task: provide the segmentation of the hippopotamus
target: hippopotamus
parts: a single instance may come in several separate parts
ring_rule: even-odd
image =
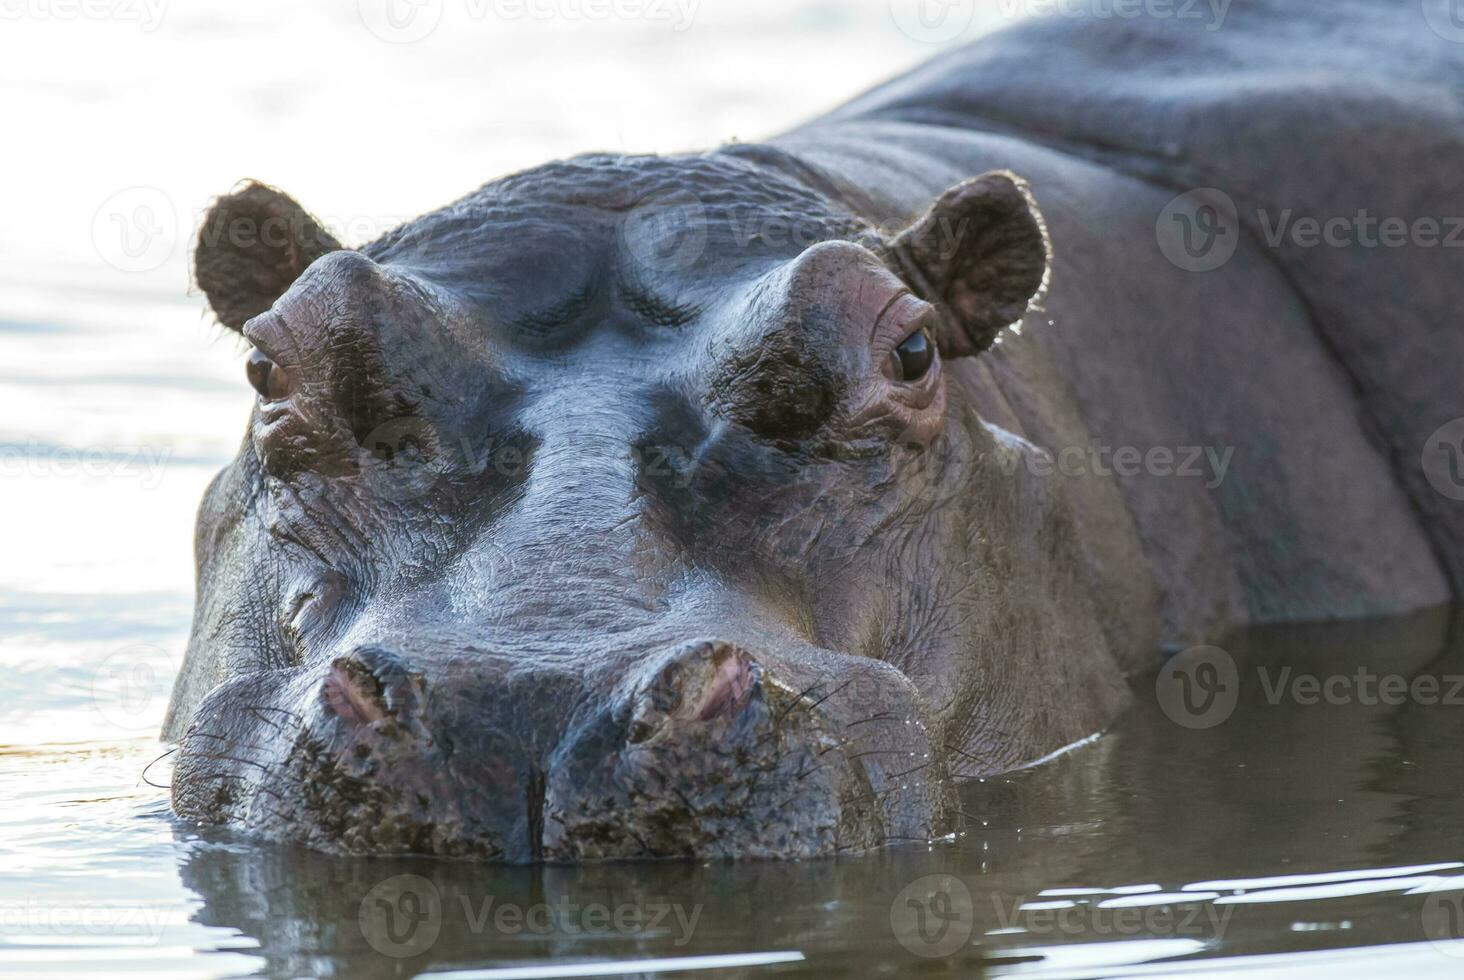
[[[1251,625],[1395,615],[1451,602],[1464,582],[1464,509],[1427,454],[1460,441],[1464,284],[1448,235],[1464,211],[1463,49],[1418,2],[1253,0],[1216,25],[1179,16],[1120,17],[1074,4],[950,51],[807,124],[764,141],[664,157],[589,154],[509,175],[366,244],[347,248],[282,191],[248,182],[215,201],[198,232],[194,276],[219,322],[249,343],[245,375],[258,395],[239,454],[208,487],[197,521],[197,610],[164,733],[179,744],[171,795],[179,817],[340,853],[415,853],[522,863],[653,857],[798,858],[939,838],[959,828],[958,783],[1031,765],[1109,726],[1168,655]],[[1408,232],[1383,246],[1362,215]]]

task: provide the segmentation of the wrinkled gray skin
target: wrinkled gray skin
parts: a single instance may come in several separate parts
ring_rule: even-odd
[[[192,640],[164,734],[182,742],[172,787],[178,814],[338,852],[415,852],[521,861],[667,856],[810,856],[933,837],[954,828],[951,780],[1018,767],[1104,727],[1130,697],[1125,678],[1172,650],[1250,623],[1394,613],[1448,601],[1461,577],[1462,509],[1430,488],[1417,462],[1430,431],[1461,414],[1457,252],[1267,247],[1253,216],[1263,206],[1309,214],[1464,215],[1452,167],[1460,157],[1459,55],[1421,27],[1412,4],[1237,4],[1221,32],[1181,20],[1060,19],[1027,25],[958,51],[772,142],[672,158],[586,156],[508,177],[359,249],[342,249],[284,194],[251,184],[218,201],[199,237],[196,275],[220,321],[250,341],[261,396],[238,457],[209,488],[197,525],[198,599]],[[1231,261],[1204,275],[1177,269],[1156,245],[1156,220],[1177,191],[1221,187],[1238,202],[1245,232]],[[1195,478],[1100,468],[1052,476],[1050,459],[1087,446],[1232,449],[1226,471]],[[904,377],[891,352],[922,332],[940,351],[924,375]]]

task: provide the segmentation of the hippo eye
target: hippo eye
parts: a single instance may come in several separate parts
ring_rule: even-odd
[[[288,372],[273,361],[257,348],[253,348],[250,353],[246,363],[246,372],[249,382],[262,398],[269,400],[277,400],[287,397],[292,389],[292,380]]]
[[[924,328],[911,333],[890,354],[892,378],[900,382],[912,382],[920,379],[928,372],[934,360],[934,349]]]

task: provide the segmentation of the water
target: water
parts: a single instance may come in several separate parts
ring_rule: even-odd
[[[1224,722],[1204,730],[1177,724],[1154,697],[1144,698],[1111,732],[1038,767],[964,787],[965,830],[952,839],[835,861],[717,863],[673,862],[520,869],[417,859],[341,859],[175,826],[143,771],[160,749],[148,738],[13,747],[0,753],[4,784],[22,788],[0,822],[5,879],[0,884],[0,969],[6,976],[63,969],[156,975],[405,976],[424,973],[479,977],[730,968],[747,975],[805,971],[824,976],[860,970],[904,977],[926,967],[997,976],[1064,977],[1169,974],[1372,976],[1381,968],[1450,976],[1464,965],[1463,759],[1457,751],[1460,715],[1454,705],[1365,705],[1369,690],[1353,686],[1353,703],[1299,704],[1289,694],[1297,677],[1464,677],[1464,641],[1449,638],[1449,614],[1441,611],[1396,621],[1262,632],[1228,646],[1239,664],[1239,699]],[[146,774],[166,781],[165,763]]]
[[[6,519],[0,591],[0,975],[299,976],[517,975],[729,971],[736,974],[951,971],[1039,977],[1233,972],[1371,976],[1381,971],[1452,975],[1464,967],[1464,770],[1456,705],[1367,703],[1357,688],[1309,705],[1298,675],[1434,677],[1464,673],[1464,647],[1443,611],[1395,622],[1272,631],[1225,644],[1238,667],[1229,717],[1209,729],[1145,689],[1115,730],[1037,768],[964,788],[965,831],[955,838],[836,861],[510,868],[405,860],[342,860],[190,830],[171,821],[165,800],[169,761],[155,736],[191,616],[191,517],[205,483],[238,444],[249,402],[237,343],[207,324],[187,286],[186,237],[209,198],[248,174],[285,186],[355,243],[506,170],[584,149],[671,150],[776,131],[931,53],[933,49],[895,28],[884,3],[755,0],[703,5],[687,30],[648,20],[474,19],[449,3],[439,30],[416,44],[388,46],[362,28],[355,4],[170,8],[151,30],[119,17],[66,20],[32,12],[0,22],[0,78],[12,140],[0,242],[0,499]],[[1215,693],[1197,664],[1198,697]]]

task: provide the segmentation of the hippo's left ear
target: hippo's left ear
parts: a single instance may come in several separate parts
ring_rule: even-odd
[[[215,202],[200,227],[194,255],[194,276],[220,323],[238,332],[248,319],[270,308],[310,264],[323,255],[344,247],[290,196],[261,183],[250,181]]]
[[[1045,225],[1024,181],[1009,172],[995,171],[967,180],[942,194],[926,212],[889,244],[911,285],[924,299],[945,308],[947,324],[937,342],[945,357],[971,356],[989,348],[1003,329],[1020,320],[1045,283],[1050,254]]]

